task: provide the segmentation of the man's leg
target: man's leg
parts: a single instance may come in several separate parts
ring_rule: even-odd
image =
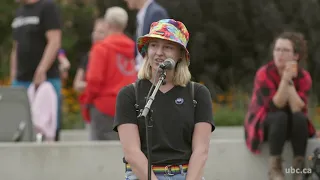
[[[118,133],[114,132],[113,129],[113,117],[106,115],[100,112],[93,106],[91,107],[90,108],[90,114],[91,122],[90,127],[91,139],[94,140],[119,140]]]
[[[61,80],[60,78],[54,78],[46,80],[51,83],[53,86],[57,94],[58,102],[58,107],[57,110],[58,108],[57,116],[58,114],[57,123],[57,127],[55,141],[59,141],[60,129],[61,129],[62,119],[62,100],[61,91],[62,87]]]
[[[91,140],[92,140],[91,130],[90,125],[90,123],[85,123],[85,130],[88,131],[89,131],[88,139]]]

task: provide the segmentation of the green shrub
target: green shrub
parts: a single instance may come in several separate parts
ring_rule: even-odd
[[[229,107],[225,106],[221,106],[215,110],[214,115],[214,122],[216,126],[242,126],[243,124],[246,112],[244,110],[240,109],[233,109]]]
[[[62,125],[63,129],[83,129],[85,124],[81,115],[78,111],[78,113],[70,113],[64,112],[63,114]]]

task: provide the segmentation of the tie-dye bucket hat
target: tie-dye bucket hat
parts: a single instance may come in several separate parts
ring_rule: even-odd
[[[184,48],[186,55],[187,61],[188,59],[189,62],[190,58],[189,52],[186,47],[189,40],[189,33],[187,29],[183,23],[179,21],[177,21],[173,19],[163,19],[152,23],[150,29],[149,34],[142,36],[137,39],[137,44],[138,50],[143,57],[144,57],[147,52],[148,42],[149,44],[150,39],[155,38],[162,39],[174,42],[179,44]]]

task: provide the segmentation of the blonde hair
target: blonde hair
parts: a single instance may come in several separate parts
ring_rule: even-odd
[[[184,54],[179,62],[177,62],[174,73],[173,82],[173,83],[175,86],[179,86],[186,87],[187,83],[191,80],[191,74],[188,67],[189,66],[189,62],[188,62],[184,52]],[[138,74],[138,79],[146,79],[151,80],[152,76],[152,70],[150,62],[147,55],[145,55],[142,66],[139,71]]]
[[[111,7],[107,9],[105,14],[104,17],[105,20],[108,24],[113,25],[117,28],[121,29],[119,30],[123,30],[127,27],[128,19],[128,15],[126,11],[123,8],[119,7]]]

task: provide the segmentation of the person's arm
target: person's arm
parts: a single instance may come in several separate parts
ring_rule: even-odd
[[[305,72],[304,74],[304,78],[300,79],[299,82],[299,87],[297,91],[293,84],[291,87],[290,85],[289,92],[289,104],[292,112],[299,112],[301,111],[306,107],[309,93],[310,90],[312,85],[312,80],[309,73]]]
[[[118,127],[118,130],[121,144],[123,148],[124,154],[126,160],[130,165],[134,173],[139,179],[140,180],[147,180],[148,175],[148,171],[147,164],[148,166],[148,161],[145,155],[142,153],[140,143],[140,139],[139,135],[138,126],[134,124],[123,124]],[[152,180],[156,180],[157,179],[154,173],[152,173]]]
[[[66,55],[63,49],[60,49],[58,55],[58,59],[60,64],[59,68],[60,66],[60,71],[63,72],[65,72],[69,70],[71,65],[70,62],[66,56]]]
[[[294,86],[290,86],[289,89],[289,105],[292,112],[300,112],[305,105],[305,104],[299,96]]]
[[[197,100],[197,104],[195,112],[195,122],[196,122],[193,135],[192,142],[192,154],[189,162],[187,175],[186,180],[199,180],[203,177],[203,172],[208,156],[209,149],[210,145],[210,139],[212,131],[214,131],[215,127],[213,122],[213,118],[211,96],[209,90],[204,86],[200,86],[196,94],[195,99]]]
[[[288,92],[289,88],[289,81],[284,79],[283,78],[280,82],[280,84],[278,90],[277,90],[275,95],[273,97],[273,99],[272,99],[275,106],[280,109],[284,107],[288,102],[288,98],[289,96]]]
[[[79,65],[74,79],[73,86],[73,87],[76,91],[81,92],[85,89],[87,84],[85,80],[85,70],[87,69],[88,59],[88,55],[81,57]]]
[[[188,168],[188,172],[186,180],[194,180],[198,179],[200,180],[203,175],[203,170],[207,160],[208,156],[209,149],[210,143],[210,139],[212,126],[208,123],[202,122],[201,123],[197,123],[195,126],[192,142],[192,155],[190,159]]]
[[[61,44],[61,22],[59,12],[57,7],[54,3],[54,2],[50,1],[46,2],[45,8],[43,12],[43,20],[42,18],[44,28],[46,33],[45,34],[45,35],[47,39],[47,43],[41,60],[39,64],[37,69],[47,72],[50,68],[56,59],[59,48],[60,50]]]
[[[10,76],[12,82],[16,77],[17,69],[17,43],[16,41],[15,41],[13,41],[12,52],[11,50],[10,61]]]
[[[121,89],[117,97],[116,106],[116,112],[114,120],[114,130],[119,133],[120,140],[123,150],[125,159],[131,167],[133,171],[133,173],[137,176],[139,180],[147,180],[148,170],[147,166],[148,162],[146,157],[141,150],[141,147],[138,126],[138,122],[136,117],[135,100],[135,95],[134,90],[131,85],[130,85]],[[157,179],[154,173],[152,173],[152,180],[157,180]]]
[[[273,98],[273,103],[276,107],[280,109],[287,105],[288,104],[289,96],[289,92],[290,84],[292,81],[292,80],[294,73],[291,65],[288,63],[285,68],[281,77],[280,85],[279,86]]]
[[[15,28],[17,28],[16,25],[17,20],[16,18],[20,16],[21,12],[19,8],[16,12],[15,17],[16,17],[12,23],[13,28],[14,26],[12,33],[13,41],[12,48],[10,56],[10,79],[11,83],[16,79],[17,75],[18,67],[17,62],[18,64],[17,56],[17,52],[19,36],[19,31]]]
[[[76,91],[81,92],[85,89],[86,85],[86,82],[83,80],[84,78],[85,73],[83,68],[78,68],[74,79],[73,87]]]

